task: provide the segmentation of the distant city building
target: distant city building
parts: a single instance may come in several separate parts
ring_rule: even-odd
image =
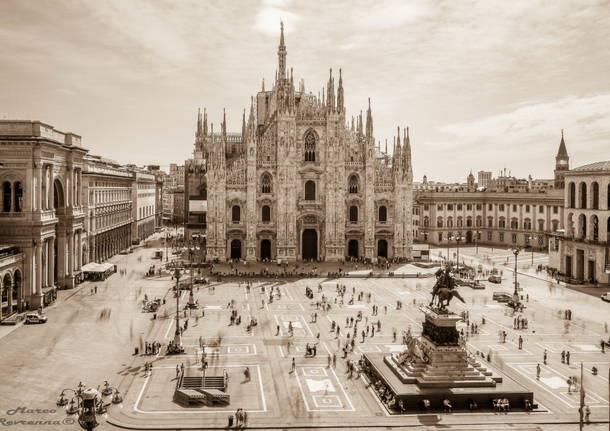
[[[487,187],[492,178],[492,172],[490,171],[479,171],[477,175],[477,182],[479,187]]]
[[[499,246],[531,246],[541,249],[547,247],[548,235],[563,228],[563,190],[555,188],[554,180],[517,179],[504,170],[495,180],[489,175],[484,175],[488,187],[474,187],[472,173],[468,177],[466,184],[448,184],[425,181],[415,188],[414,201],[415,240],[439,246],[449,246],[457,244],[456,237],[463,244],[475,243]],[[559,150],[567,156],[565,143],[562,136]]]

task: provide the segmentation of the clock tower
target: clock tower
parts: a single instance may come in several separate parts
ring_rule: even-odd
[[[554,172],[554,177],[555,183],[554,187],[557,189],[563,189],[565,184],[564,179],[565,172],[569,170],[569,158],[564,139],[563,130],[562,128],[561,136],[561,140],[559,148],[556,157],[556,164]]]

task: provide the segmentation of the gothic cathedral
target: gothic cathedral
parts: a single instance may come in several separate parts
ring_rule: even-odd
[[[213,123],[208,131],[207,112],[198,115],[194,158],[186,163],[188,199],[205,203],[197,207],[203,211],[206,261],[232,259],[287,262],[306,260],[340,261],[348,257],[368,259],[375,262],[379,258],[410,258],[413,238],[412,215],[412,171],[410,142],[408,128],[394,138],[394,152],[390,155],[375,145],[370,99],[365,120],[361,114],[346,121],[343,84],[340,70],[336,89],[332,69],[322,98],[306,91],[301,80],[296,91],[292,70],[288,71],[286,64],[287,53],[282,25],[278,55],[278,69],[273,87],[269,90],[263,89],[252,99],[248,119],[244,110],[241,133],[227,133],[225,114],[219,131],[215,132]],[[188,216],[190,221],[197,210],[191,202]]]

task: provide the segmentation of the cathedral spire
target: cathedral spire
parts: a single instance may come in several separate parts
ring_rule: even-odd
[[[410,171],[412,170],[411,154],[411,150],[409,132],[409,127],[405,127],[407,128],[404,131],[404,141],[403,139],[404,146],[405,168]]]
[[[203,121],[203,135],[206,136],[207,136],[208,129],[207,114],[206,108],[204,106]]]
[[[260,91],[265,92],[265,81],[263,77],[262,80],[262,90]]]
[[[284,28],[282,20],[280,24],[281,28],[280,43],[278,49],[278,56],[279,76],[280,80],[286,79],[286,61],[287,51],[285,46],[284,37]]]
[[[226,139],[226,115],[225,108],[223,108],[223,119],[221,127],[221,131],[222,133],[223,139]]]
[[[339,69],[339,80],[337,94],[337,111],[340,112],[344,111],[344,91],[342,81],[342,71],[343,70]]]
[[[565,130],[561,129],[561,139],[560,144],[556,158],[567,158],[568,156],[566,145],[564,139],[564,131]]]
[[[198,109],[197,124],[197,128],[196,137],[200,137],[202,133],[203,129],[202,118],[201,110],[199,107]]]
[[[331,67],[330,72],[329,79],[327,85],[327,103],[328,109],[329,111],[333,111],[335,107],[335,101],[334,84],[334,80],[332,74],[332,69]]]
[[[369,96],[368,101],[368,105],[366,123],[366,134],[367,138],[372,138],[373,136],[373,123],[370,98]]]
[[[243,111],[242,122],[242,142],[245,141],[246,131],[246,109],[245,107]]]

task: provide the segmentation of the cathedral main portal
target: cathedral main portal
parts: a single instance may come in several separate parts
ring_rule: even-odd
[[[317,231],[313,229],[304,229],[302,237],[302,260],[314,260],[318,258],[318,253],[317,246],[318,238]]]

